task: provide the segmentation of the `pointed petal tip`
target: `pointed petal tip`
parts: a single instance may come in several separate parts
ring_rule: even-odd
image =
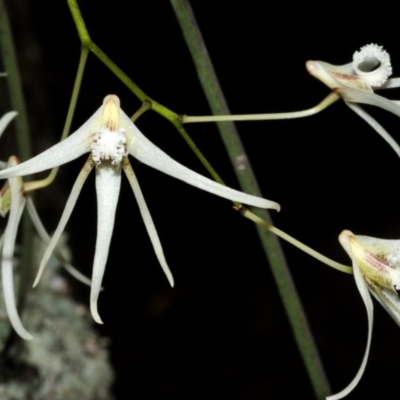
[[[97,307],[97,297],[95,302],[91,302],[90,307],[92,316],[96,323],[100,324],[104,324],[104,323],[101,318],[98,312]]]
[[[34,336],[25,329],[20,320],[18,315],[16,319],[13,315],[9,315],[10,320],[11,324],[15,330],[18,335],[25,340],[29,340],[29,341],[34,339]]]
[[[168,266],[165,261],[161,263],[161,266],[169,283],[171,287],[175,287],[173,286],[175,285],[173,276]]]
[[[346,252],[349,256],[351,258],[352,258],[351,241],[351,240],[354,236],[354,235],[351,231],[347,230],[343,230],[339,236],[339,238],[338,238],[341,245]]]
[[[308,72],[313,76],[317,73],[318,65],[318,63],[316,61],[310,60],[308,61],[307,61],[305,65]]]
[[[23,339],[28,340],[29,340],[29,341],[34,339],[34,336],[27,332],[28,334],[27,336],[26,333],[23,337],[22,335]]]

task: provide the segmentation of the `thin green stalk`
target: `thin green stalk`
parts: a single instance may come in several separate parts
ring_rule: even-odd
[[[15,120],[17,135],[18,152],[21,160],[24,161],[31,157],[31,142],[27,115],[23,92],[12,34],[10,26],[7,12],[5,7],[4,0],[0,0],[0,41],[2,56],[7,74],[7,81],[12,109],[19,113]],[[24,213],[22,220],[22,246],[24,250],[22,256],[20,267],[20,280],[18,296],[18,308],[21,313],[27,293],[29,285],[30,271],[33,249],[32,244],[32,223],[27,213]]]
[[[308,322],[278,239],[272,234],[258,225],[256,226],[263,248],[270,264],[299,349],[303,359],[317,399],[323,399],[331,392]],[[195,64],[199,78],[213,114],[228,115],[230,112],[218,81],[196,20],[189,3],[185,0],[170,0],[182,30],[186,42]],[[261,194],[254,174],[234,124],[230,122],[217,124],[222,138],[241,186],[245,192],[260,196]],[[259,211],[263,219],[269,222],[271,219],[267,211]],[[241,169],[236,168],[238,159],[241,163]]]
[[[61,138],[62,141],[67,137],[70,131],[71,125],[77,102],[85,68],[89,51],[86,47],[82,47],[81,52],[78,68],[73,89],[68,110]],[[25,192],[33,191],[49,186],[55,179],[59,169],[59,167],[54,167],[51,171],[47,177],[39,181],[33,181],[24,183],[24,188]]]
[[[189,123],[221,122],[226,121],[252,121],[271,120],[294,119],[302,118],[314,115],[322,111],[341,98],[336,92],[331,92],[325,99],[315,106],[309,109],[295,112],[250,114],[234,115],[221,115],[199,116],[193,116],[183,115],[181,119],[182,124]]]
[[[335,269],[348,274],[353,274],[353,268],[342,264],[330,259],[289,235],[278,228],[267,222],[253,213],[245,207],[238,208],[238,210],[244,217],[249,219],[273,233],[277,236],[284,240],[323,263]]]

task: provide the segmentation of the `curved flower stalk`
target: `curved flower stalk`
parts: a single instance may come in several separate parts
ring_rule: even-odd
[[[324,83],[344,100],[347,105],[358,115],[366,121],[392,148],[400,158],[400,147],[384,128],[357,103],[373,105],[384,109],[400,117],[400,109],[399,102],[395,101],[389,100],[373,92],[382,89],[396,88],[400,86],[400,78],[396,78],[388,79],[392,72],[389,54],[382,47],[375,44],[371,44],[363,47],[358,51],[354,53],[352,62],[344,65],[338,66],[320,61],[307,61],[306,66],[309,73]]]
[[[373,317],[373,304],[370,293],[377,299],[400,327],[400,299],[398,295],[400,288],[400,240],[387,240],[355,235],[351,232],[346,230],[339,235],[339,241],[351,259],[353,264],[354,275],[356,284],[366,308],[368,319],[368,327],[367,344],[364,356],[360,367],[355,377],[347,387],[340,392],[327,398],[329,400],[336,400],[341,399],[348,395],[357,385],[364,373],[369,354],[372,335]]]
[[[60,221],[43,258],[34,286],[38,283],[41,274],[69,218],[84,183],[91,170],[95,167],[98,214],[96,247],[94,260],[90,301],[91,312],[96,322],[102,323],[97,310],[97,301],[107,260],[114,223],[116,206],[119,195],[122,168],[127,176],[137,200],[145,225],[162,268],[172,287],[174,283],[173,278],[165,259],[160,241],[137,180],[127,156],[131,155],[143,163],[196,187],[230,200],[262,208],[281,209],[277,203],[226,187],[188,169],[171,158],[147,139],[120,108],[120,102],[117,96],[109,95],[104,100],[103,104],[88,121],[69,137],[28,161],[0,172],[0,180],[37,173],[69,162],[86,153],[91,153],[73,187]]]

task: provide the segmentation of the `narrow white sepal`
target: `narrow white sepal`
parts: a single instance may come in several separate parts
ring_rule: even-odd
[[[0,138],[7,127],[8,125],[14,118],[18,113],[15,111],[10,111],[3,115],[0,120]]]
[[[79,174],[75,182],[68,199],[59,223],[49,243],[42,260],[36,277],[33,286],[34,288],[38,283],[45,267],[46,266],[61,235],[65,228],[76,202],[85,181],[86,181],[87,177],[93,168],[94,162],[90,156]]]
[[[348,107],[354,111],[358,115],[363,119],[383,138],[397,154],[400,158],[400,147],[397,143],[381,125],[363,109],[357,104],[345,101]]]
[[[372,105],[383,109],[392,113],[400,117],[400,107],[394,102],[374,93],[365,92],[358,90],[346,88],[338,88],[337,91],[340,96],[347,102],[355,103],[359,103]]]
[[[134,193],[136,199],[138,203],[141,214],[158,260],[172,288],[174,285],[174,279],[169,267],[166,261],[161,243],[158,236],[156,229],[142,192],[136,176],[129,162],[127,162],[123,167],[130,184]]]
[[[387,89],[396,88],[400,87],[400,78],[390,78],[392,79],[388,79],[388,81],[381,87],[376,89],[382,90],[380,89]]]
[[[32,200],[28,195],[27,197],[27,209],[29,213],[34,226],[41,240],[48,245],[50,243],[51,239],[44,226],[39,216]],[[53,253],[55,257],[62,266],[75,278],[87,286],[91,286],[91,280],[80,272],[72,265],[68,262],[60,252],[55,249]]]
[[[356,375],[349,385],[339,393],[327,397],[327,400],[338,400],[343,398],[349,394],[358,384],[365,370],[369,354],[372,336],[373,316],[373,304],[368,288],[368,286],[359,268],[355,262],[353,262],[353,270],[356,284],[366,308],[367,312],[368,322],[368,333],[366,349],[364,355],[361,365]]]
[[[17,179],[10,179],[9,181],[12,199],[9,218],[5,231],[4,242],[2,256],[2,275],[3,289],[6,309],[12,326],[21,337],[26,340],[32,340],[34,337],[23,326],[18,313],[15,301],[14,285],[13,280],[13,262],[14,250],[18,226],[26,201],[24,197],[21,193],[21,187]]]
[[[127,129],[128,142],[129,146],[128,152],[138,160],[158,170],[198,188],[209,192],[224,198],[257,207],[271,209],[280,210],[279,204],[275,202],[235,190],[220,184],[197,173],[178,163],[147,139],[139,130],[121,109],[121,116],[124,125]]]
[[[103,323],[99,315],[97,307],[97,302],[108,257],[110,244],[114,226],[116,208],[119,196],[121,179],[121,168],[118,166],[114,166],[109,163],[103,162],[96,169],[96,179],[97,209],[97,230],[96,247],[93,266],[92,283],[90,297],[90,307],[93,318],[99,324]]]
[[[0,179],[4,179],[17,176],[23,176],[33,174],[62,165],[71,161],[90,151],[90,146],[93,134],[96,130],[100,128],[102,107],[94,113],[91,118],[76,131],[67,138],[36,156],[16,166],[0,171]]]

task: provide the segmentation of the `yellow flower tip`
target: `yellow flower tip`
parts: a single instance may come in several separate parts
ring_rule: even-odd
[[[336,89],[339,86],[337,81],[333,78],[328,64],[320,61],[306,61],[306,67],[307,71],[314,77],[322,82],[332,89]]]
[[[319,67],[318,62],[310,60],[306,62],[306,68],[307,70],[310,74],[311,75],[315,77],[318,77],[318,72],[320,68]]]
[[[10,158],[9,156],[8,162],[8,166],[10,167],[15,166],[21,163],[20,162],[20,161],[18,157],[16,156],[11,156]]]
[[[379,239],[366,236],[356,236],[349,231],[343,231],[339,237],[340,242],[350,257],[360,270],[363,276],[381,287],[396,291],[400,288],[399,255],[398,245],[400,241],[392,240]]]
[[[351,243],[355,236],[352,232],[348,230],[343,230],[339,236],[339,241],[342,246],[351,259],[352,258]]]
[[[109,95],[104,98],[103,103],[104,108],[103,112],[102,121],[103,125],[107,127],[111,131],[118,131],[120,126],[120,102],[119,98],[115,95]]]

